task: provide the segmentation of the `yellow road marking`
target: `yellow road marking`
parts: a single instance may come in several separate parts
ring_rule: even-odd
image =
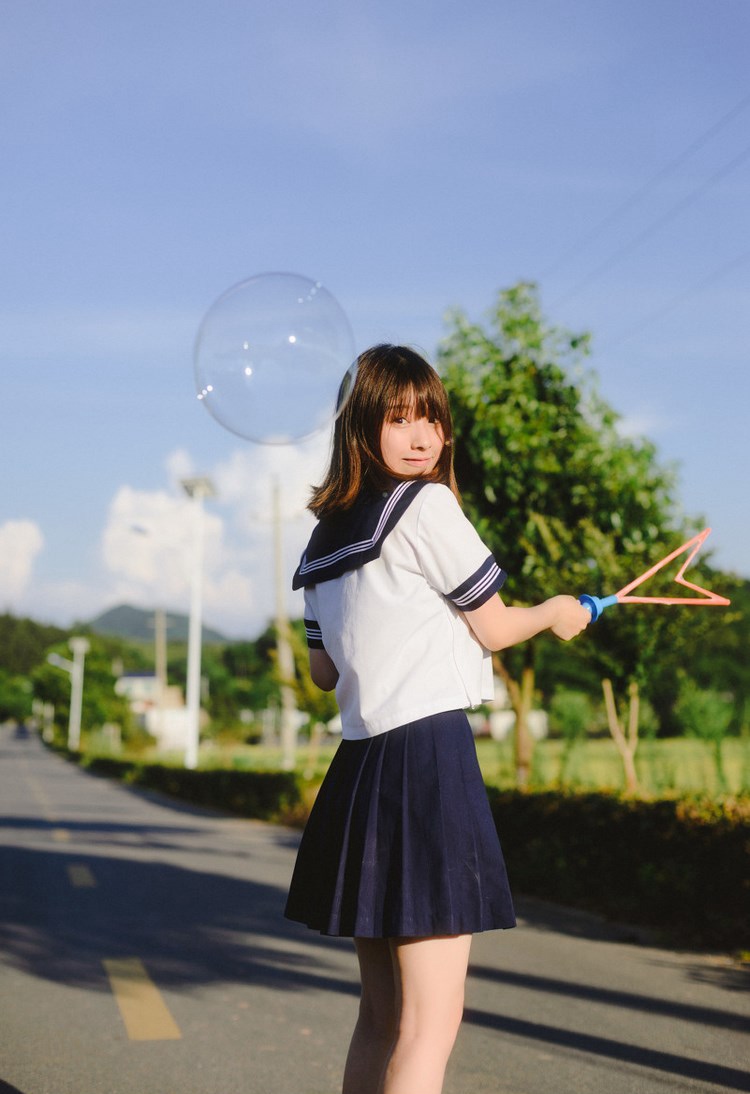
[[[181,1033],[159,991],[149,976],[140,958],[103,959],[103,963],[130,1040],[168,1040],[181,1038]]]
[[[26,781],[34,797],[41,809],[45,817],[49,821],[54,821],[55,818],[51,806],[50,800],[39,781],[33,776],[25,775]]]
[[[96,880],[89,866],[85,864],[71,863],[66,867],[71,885],[78,888],[91,888],[96,887]]]

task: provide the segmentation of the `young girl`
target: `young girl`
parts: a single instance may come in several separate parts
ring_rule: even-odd
[[[308,506],[319,519],[292,583],[305,589],[305,618],[312,679],[322,690],[336,690],[344,737],[320,790],[301,841],[285,915],[327,935],[353,937],[362,979],[360,1010],[346,1063],[342,1094],[438,1094],[461,1019],[471,936],[476,932],[516,925],[503,858],[464,711],[492,698],[491,653],[548,630],[570,640],[590,622],[591,615],[573,596],[558,596],[530,608],[506,607],[497,594],[506,576],[461,510],[453,470],[452,425],[446,391],[432,366],[411,349],[381,344],[360,355],[352,393],[336,422],[330,467]]]

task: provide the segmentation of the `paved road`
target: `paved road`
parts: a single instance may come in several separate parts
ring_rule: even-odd
[[[326,940],[284,921],[280,914],[298,837],[287,829],[196,811],[87,775],[43,749],[37,739],[0,731],[0,1094],[336,1094],[356,1004],[356,972],[350,943]],[[748,1090],[748,975],[724,958],[674,952],[638,943],[627,930],[536,902],[520,901],[520,929],[477,936],[474,942],[465,1021],[450,1067],[445,1094],[659,1094]]]

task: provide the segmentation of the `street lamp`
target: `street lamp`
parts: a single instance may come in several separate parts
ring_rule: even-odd
[[[282,769],[294,770],[298,727],[298,712],[292,685],[295,672],[294,660],[290,637],[290,628],[285,603],[285,573],[283,563],[282,524],[281,518],[280,487],[278,477],[273,477],[272,508],[274,539],[275,598],[276,606],[276,637],[278,664],[280,679],[280,735],[282,747]]]
[[[189,624],[186,698],[187,714],[187,735],[185,757],[185,767],[192,769],[197,768],[199,740],[202,619],[203,542],[204,536],[203,500],[216,496],[216,491],[209,477],[204,476],[181,480],[181,485],[193,502],[193,557],[191,573],[191,594]]]
[[[88,640],[82,637],[73,637],[68,641],[74,655],[72,661],[54,653],[48,654],[47,661],[51,664],[70,674],[71,686],[70,705],[67,748],[72,751],[77,751],[80,746],[81,718],[82,708],[84,666],[85,656],[91,647]]]

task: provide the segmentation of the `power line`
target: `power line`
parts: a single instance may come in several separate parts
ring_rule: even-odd
[[[603,349],[607,351],[616,347],[636,334],[643,328],[662,318],[677,308],[688,299],[722,278],[732,270],[750,261],[750,249],[735,257],[735,258],[717,268],[704,278],[686,289],[673,298],[660,308],[649,314],[636,324],[625,330],[612,341],[605,343]]]
[[[601,263],[585,277],[574,285],[569,291],[553,301],[553,307],[569,300],[603,273],[609,270],[641,243],[674,218],[716,184],[742,164],[750,155],[750,145],[677,203],[650,224],[627,244]]]
[[[600,221],[588,232],[567,248],[540,276],[541,281],[558,270],[571,256],[579,252],[592,241],[599,237],[603,231],[644,198],[666,178],[676,170],[692,155],[707,143],[732,120],[750,105],[750,94],[748,94],[706,130],[691,142],[683,151],[661,168],[639,188]]]

